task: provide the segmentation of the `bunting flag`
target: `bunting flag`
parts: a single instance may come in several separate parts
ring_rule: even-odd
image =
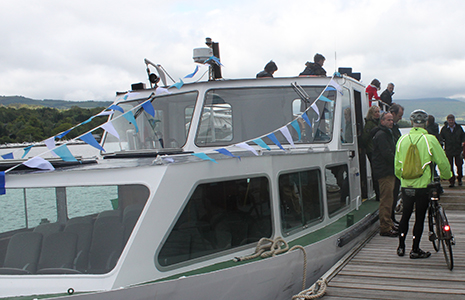
[[[280,131],[286,139],[291,145],[294,149],[295,147],[295,145],[289,130],[287,126],[285,126],[279,129]]]
[[[315,102],[311,105],[311,107],[315,112],[317,115],[317,120],[314,122],[318,122],[320,119],[320,115],[318,107]]]
[[[5,173],[6,172],[2,171],[0,173],[0,195],[6,194],[5,183]]]
[[[49,150],[52,150],[55,149],[56,145],[55,144],[55,137],[50,137],[52,138],[49,138],[45,140],[44,141],[45,144]],[[51,152],[51,153],[51,154],[56,157],[58,156],[52,151]]]
[[[174,84],[169,87],[168,88],[168,89],[173,87],[177,87],[175,88],[179,89],[183,86],[184,82],[183,83],[182,79],[179,80],[181,81]]]
[[[128,111],[128,112],[122,115],[127,121],[128,119],[128,122],[133,124],[135,126],[136,132],[137,133],[139,131],[138,128],[136,121],[134,117],[134,115],[132,111]]]
[[[105,116],[114,114],[114,111],[104,111],[100,112],[100,113],[96,115],[96,117],[99,116]]]
[[[333,79],[331,79],[329,83],[329,85],[333,86],[342,96],[343,94],[343,90],[341,86]]]
[[[4,159],[14,159],[14,157],[13,152],[8,153],[0,156]]]
[[[70,132],[73,128],[69,129],[63,132],[56,136],[55,137],[55,138],[60,139],[62,138]]]
[[[252,141],[261,147],[268,150],[272,150],[271,149],[261,138],[258,138]]]
[[[241,143],[233,145],[247,150],[251,152],[255,155],[258,156],[258,154],[256,150],[252,147],[246,143],[244,142]]]
[[[333,101],[328,98],[322,95],[317,99],[324,101],[325,102],[331,102]]]
[[[77,161],[77,160],[71,153],[66,145],[67,144],[64,144],[58,147],[53,150],[63,161]]]
[[[225,148],[221,148],[219,149],[213,150],[216,151],[224,155],[230,156],[231,157],[238,158],[240,160],[242,159],[238,156],[236,156],[230,152],[230,151]]]
[[[44,159],[38,156],[36,156],[22,163],[23,164],[28,167],[31,168],[36,168],[44,170],[48,170],[52,171],[55,170],[51,163]]]
[[[301,133],[299,124],[296,118],[295,120],[294,120],[290,123],[291,125],[296,131],[298,135],[299,141],[301,140]]]
[[[155,95],[167,94],[171,94],[171,93],[168,89],[160,87],[157,87],[156,91],[155,89]]]
[[[199,68],[199,67],[197,64],[196,67],[193,73],[191,73],[185,76],[184,78],[191,78],[198,72]]]
[[[114,127],[111,121],[108,121],[108,122],[101,125],[100,127],[104,129],[106,131],[114,136],[119,140],[120,140],[119,134],[118,133]]]
[[[283,150],[285,150],[280,143],[276,137],[274,133],[271,133],[266,136],[271,139],[277,146]]]
[[[204,153],[203,152],[201,153],[193,153],[191,154],[203,160],[206,160],[211,161],[218,164],[219,163],[215,160],[209,157]]]
[[[214,61],[217,65],[222,66],[223,66],[218,58],[214,56],[209,57],[204,63],[207,64],[211,61]]]
[[[311,129],[312,125],[310,121],[306,112],[305,112],[301,114],[302,118],[303,120],[304,118],[304,121],[308,124]]]
[[[174,159],[170,157],[163,157],[162,159],[165,161],[172,163],[174,163]]]
[[[146,102],[142,104],[142,106],[147,113],[153,117],[155,117],[155,111],[153,106],[150,100],[146,101]]]
[[[98,143],[91,133],[92,132],[89,132],[79,137],[79,139],[80,139],[86,143],[104,152],[106,152],[104,148]]]
[[[116,110],[122,112],[120,113],[124,113],[123,107],[122,109],[120,106],[116,105],[112,105],[110,106],[106,109]],[[127,95],[125,96],[126,98],[127,100]]]
[[[33,146],[34,145],[29,145],[31,146],[26,147],[22,150],[24,150],[24,153],[22,157],[20,158],[24,158],[29,152]]]
[[[87,124],[87,123],[91,122],[94,117],[93,115],[92,117],[91,117],[85,121],[80,124],[81,125]]]

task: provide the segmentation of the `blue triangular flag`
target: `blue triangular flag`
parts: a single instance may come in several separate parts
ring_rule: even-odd
[[[77,161],[77,160],[71,153],[65,143],[62,145],[52,150],[64,161]]]
[[[0,195],[6,194],[5,183],[5,173],[6,172],[2,171],[0,173]]]
[[[191,78],[198,72],[199,68],[199,67],[197,64],[196,67],[193,73],[187,75],[183,78]]]
[[[184,82],[183,83],[182,79],[179,80],[181,81],[174,84],[169,87],[168,88],[168,89],[173,87],[177,87],[175,88],[179,89],[183,86]]]
[[[90,132],[78,138],[80,139],[86,143],[100,150],[105,152],[104,148],[99,144]]]
[[[63,132],[55,137],[58,139],[60,139],[70,132],[73,128],[69,129],[64,132]]]
[[[112,105],[107,108],[109,109],[116,110],[122,112],[120,113],[124,113],[123,107],[122,109],[120,106],[116,105]],[[125,97],[127,98],[127,94]]]
[[[91,117],[85,121],[80,124],[83,125],[89,123],[91,121],[93,121],[91,120],[95,117],[93,116]]]
[[[26,147],[22,150],[24,150],[24,153],[22,157],[20,158],[24,158],[29,152],[33,146],[34,145],[29,145],[31,146]]]
[[[147,113],[153,117],[155,117],[155,111],[153,106],[150,100],[142,104],[142,106]]]
[[[301,133],[299,124],[297,120],[293,120],[290,124],[291,124],[291,126],[295,129],[298,134],[299,142],[301,139]]]
[[[255,139],[252,141],[261,147],[268,150],[271,150],[269,146],[260,138],[256,138],[258,139]]]
[[[332,102],[332,100],[331,100],[326,97],[322,95],[319,97],[319,101],[320,100],[327,102]]]
[[[209,157],[204,153],[203,152],[201,153],[193,153],[191,154],[201,159],[211,161],[215,163],[219,163],[217,161]]]
[[[233,155],[230,151],[224,148],[222,148],[214,150],[224,155],[230,156],[231,157],[238,158],[240,160],[242,159],[238,156]]]
[[[302,115],[302,117],[309,126],[312,127],[311,123],[308,117],[306,112],[305,111]]]
[[[136,132],[138,132],[138,127],[136,121],[132,112],[133,111],[128,111],[127,113],[123,114],[123,117],[126,119],[135,126]]]
[[[274,133],[271,133],[266,136],[271,139],[277,146],[283,150],[285,150],[280,143],[276,137]]]
[[[14,157],[13,152],[8,153],[0,156],[4,159],[14,159]]]

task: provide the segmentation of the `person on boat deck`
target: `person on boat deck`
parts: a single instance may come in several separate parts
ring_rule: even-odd
[[[427,133],[425,127],[428,115],[424,110],[418,109],[411,112],[410,119],[413,127],[408,134],[403,135],[399,140],[396,146],[395,163],[395,174],[401,181],[401,187],[403,203],[403,210],[399,228],[399,244],[397,251],[397,256],[404,256],[405,252],[405,241],[408,230],[409,221],[415,205],[415,221],[413,231],[413,243],[410,255],[410,259],[424,258],[428,258],[431,254],[420,249],[419,245],[423,231],[426,213],[429,203],[429,191],[427,187],[432,180],[431,168],[428,166],[423,169],[423,173],[419,178],[407,179],[402,177],[403,167],[408,150],[411,144],[415,143],[417,147],[422,165],[427,165],[432,162],[436,163],[439,168],[441,179],[449,179],[452,175],[447,157],[438,141],[434,136]]]
[[[369,105],[371,108],[373,99],[374,97],[374,100],[381,100],[381,99],[378,95],[378,90],[380,90],[381,83],[380,82],[378,79],[373,79],[371,83],[371,84],[366,87],[366,92],[368,95]]]
[[[278,68],[275,62],[271,60],[272,61],[268,62],[264,68],[264,70],[260,72],[256,75],[256,78],[273,78],[273,76],[274,72],[278,70]]]
[[[371,131],[379,125],[380,110],[378,106],[373,106],[369,108],[369,109],[365,119],[365,126],[364,126],[361,138],[361,142],[367,156],[370,162],[371,170],[371,174],[373,174],[373,158],[372,160],[373,146],[372,137]],[[376,197],[376,201],[379,201],[379,194],[380,196],[378,181],[373,179],[373,187],[375,191]]]
[[[386,90],[383,91],[380,96],[381,101],[389,105],[390,107],[392,104],[392,96],[394,93],[394,84],[392,83],[388,83]]]
[[[396,144],[398,140],[402,134],[399,127],[398,123],[402,118],[404,110],[404,107],[398,104],[395,103],[390,106],[389,112],[393,115],[393,119],[394,123],[393,125],[392,132],[394,137],[394,141]],[[393,192],[393,200],[394,198],[392,209],[391,218],[394,223],[394,224],[398,226],[399,222],[396,220],[395,215],[395,209],[397,205],[397,202],[401,184],[399,179],[396,176],[395,180],[395,184]]]
[[[392,133],[393,121],[393,114],[386,112],[380,116],[380,125],[373,130],[374,134],[373,141],[373,176],[379,183],[380,195],[379,208],[380,236],[397,237],[398,235],[397,228],[392,221],[391,217],[393,198],[393,193],[395,182],[394,167],[395,145],[394,138]]]
[[[303,72],[300,73],[299,76],[311,75],[315,75],[326,76],[326,72],[324,68],[323,67],[325,61],[325,57],[317,52],[314,57],[314,62],[306,62],[306,67]]]
[[[452,176],[449,181],[450,183],[449,187],[454,187],[456,178],[458,181],[458,185],[462,187],[462,182],[463,172],[462,168],[463,164],[463,157],[461,156],[463,148],[463,144],[465,141],[465,134],[461,126],[455,122],[455,117],[453,114],[449,114],[446,121],[440,132],[440,134],[444,142],[444,146],[445,152],[449,161],[451,170],[452,172]],[[457,171],[457,176],[454,175],[454,160]]]

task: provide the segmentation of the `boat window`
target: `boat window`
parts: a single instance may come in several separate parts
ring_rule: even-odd
[[[171,94],[166,94],[158,96],[151,102],[154,108],[154,117],[141,108],[132,111],[137,123],[132,125],[119,111],[116,110],[112,118],[112,124],[119,135],[119,139],[111,134],[107,134],[103,146],[108,153],[126,150],[131,150],[154,149],[160,150],[168,148],[178,148],[183,146],[186,142],[189,128],[193,113],[193,108],[197,98],[198,92],[187,92],[189,93]],[[126,113],[147,99],[129,101],[118,104]]]
[[[348,206],[350,202],[350,188],[348,174],[348,168],[346,164],[342,165],[332,166],[326,168],[325,176],[328,208],[328,212],[330,216],[334,214],[340,210]]]
[[[158,255],[158,263],[162,266],[168,266],[183,262],[214,253],[257,242],[261,237],[270,237],[272,232],[271,223],[271,215],[268,179],[264,177],[258,177],[200,184],[195,190],[163,245]]]
[[[316,143],[327,142],[331,140],[333,127],[334,103],[336,99],[336,91],[327,89],[323,94],[329,101],[317,101],[315,106],[306,110],[323,91],[324,86],[309,86],[303,87],[310,98],[310,102],[302,101],[292,87],[245,88],[213,89],[207,92],[195,143],[199,146],[218,146],[242,142],[274,132],[281,145],[290,143],[278,129],[292,121],[305,111],[311,123],[311,127],[302,120],[299,125],[303,137],[299,140],[297,131],[292,126],[288,126],[295,142],[300,143]],[[274,144],[268,137],[262,138],[269,145]]]
[[[321,191],[320,174],[320,170],[309,170],[286,174],[279,175],[280,207],[281,211],[282,227],[284,232],[288,232],[294,229],[306,227],[311,223],[322,219],[323,215],[322,195]]]
[[[347,89],[341,97],[341,99],[340,104],[342,109],[341,128],[341,134],[340,136],[342,143],[353,143],[353,128],[352,113],[352,109],[350,101],[350,94],[348,90]]]
[[[15,274],[99,274],[109,272],[116,264],[123,249],[130,237],[149,195],[147,187],[140,185],[121,185],[119,186],[89,186],[45,188],[7,189],[6,194],[0,196],[0,210],[3,216],[0,226],[0,269],[0,275],[15,271]],[[58,255],[56,249],[61,249]]]

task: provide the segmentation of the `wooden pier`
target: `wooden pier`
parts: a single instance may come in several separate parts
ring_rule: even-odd
[[[410,250],[414,215],[412,217],[406,242],[406,255],[402,257],[397,256],[396,251],[398,244],[398,238],[382,237],[377,233],[362,247],[344,262],[342,261],[333,268],[333,274],[328,276],[328,285],[323,300],[349,299],[448,299],[465,299],[465,187],[448,188],[447,182],[443,182],[445,193],[441,198],[441,202],[445,208],[456,242],[453,247],[454,268],[451,272],[447,267],[442,249],[436,253],[428,239],[427,220],[420,247],[424,250],[432,253],[431,257],[426,259],[410,259],[408,254]]]

